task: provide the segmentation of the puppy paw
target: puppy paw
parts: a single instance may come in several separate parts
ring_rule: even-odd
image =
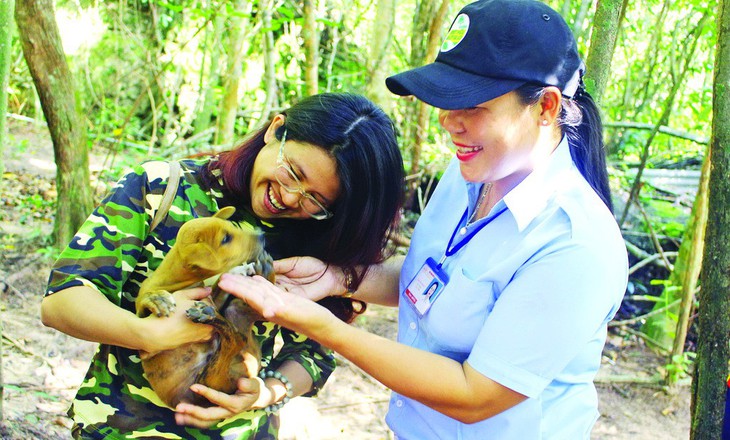
[[[172,294],[164,290],[151,292],[142,299],[140,303],[141,308],[149,312],[148,314],[153,314],[159,317],[168,317],[174,312],[176,304]]]
[[[252,262],[255,273],[269,279],[272,277],[274,272],[273,267],[273,259],[269,253],[262,250],[256,257]]]
[[[249,262],[235,267],[229,270],[229,273],[239,274],[246,276],[260,275],[272,281],[273,281],[274,272],[273,265],[273,259],[268,252],[262,250]]]
[[[199,323],[204,323],[204,324],[212,322],[216,316],[216,311],[214,307],[207,303],[200,301],[196,301],[193,306],[186,310],[186,314],[189,319],[194,322]]]

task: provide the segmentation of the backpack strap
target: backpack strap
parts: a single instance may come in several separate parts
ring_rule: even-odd
[[[170,172],[166,188],[164,192],[162,200],[156,212],[151,224],[149,232],[151,232],[160,224],[167,214],[176,195],[180,179],[181,169],[179,162],[175,161],[169,162]]]

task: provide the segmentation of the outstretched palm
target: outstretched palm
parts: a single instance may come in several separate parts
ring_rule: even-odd
[[[294,257],[285,259],[274,261],[274,269],[276,273],[276,285],[287,291],[312,300],[317,301],[331,295],[340,293],[344,289],[339,286],[336,274],[333,268],[320,260],[313,257]]]

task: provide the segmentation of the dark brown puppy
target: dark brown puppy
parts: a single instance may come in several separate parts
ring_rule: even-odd
[[[202,406],[211,406],[210,402],[189,390],[193,383],[200,383],[214,389],[231,394],[237,390],[237,380],[242,377],[255,377],[259,372],[261,351],[252,333],[253,322],[262,318],[241,300],[214,288],[210,297],[196,303],[185,312],[192,321],[212,325],[215,329],[213,337],[209,341],[185,344],[177,348],[142,357],[142,365],[146,376],[153,389],[164,403],[172,407],[183,401]],[[198,285],[205,279],[230,271],[251,275],[259,273],[273,282],[273,261],[264,249],[262,237],[251,229],[244,229],[227,220],[236,210],[227,206],[211,217],[190,220],[180,228],[175,243],[158,268],[142,285],[136,301],[137,316],[143,317],[153,314],[162,317],[168,317],[176,308],[172,292]]]

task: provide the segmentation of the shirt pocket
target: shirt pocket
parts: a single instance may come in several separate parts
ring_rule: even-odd
[[[424,329],[426,330],[428,343],[435,352],[447,355],[451,353],[454,359],[465,360],[472,348],[489,314],[493,308],[496,298],[492,280],[475,281],[470,278],[459,268],[451,277],[446,286],[425,317]]]

